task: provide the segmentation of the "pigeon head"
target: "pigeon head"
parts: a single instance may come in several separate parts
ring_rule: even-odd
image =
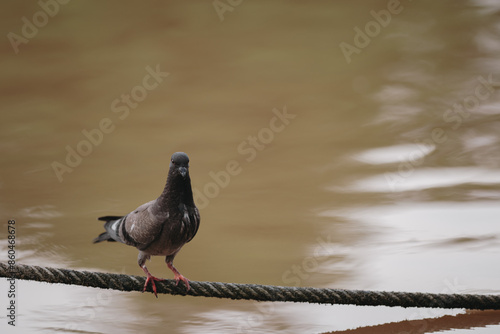
[[[186,153],[182,152],[177,152],[172,155],[170,165],[170,170],[181,175],[184,179],[188,174],[189,162],[189,159]]]

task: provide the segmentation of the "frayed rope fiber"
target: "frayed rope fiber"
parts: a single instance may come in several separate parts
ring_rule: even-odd
[[[446,294],[350,290],[323,288],[274,286],[266,285],[190,281],[191,288],[188,292],[181,281],[177,287],[173,279],[156,282],[157,293],[176,295],[182,295],[263,301],[302,302],[324,304],[344,304],[364,306],[414,307],[435,308],[459,308],[483,310],[500,310],[500,295],[454,294]],[[6,263],[0,263],[0,277],[3,277],[52,283],[58,283],[124,291],[142,291],[145,283],[145,277],[141,276],[71,270],[18,264],[10,266]],[[148,286],[148,292],[152,288]]]

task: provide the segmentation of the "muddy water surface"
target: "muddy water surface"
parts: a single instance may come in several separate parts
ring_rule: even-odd
[[[17,261],[21,263],[140,275],[136,249],[115,244],[90,244],[102,228],[96,216],[124,214],[159,195],[164,185],[171,153],[184,150],[190,156],[192,181],[203,222],[197,236],[176,256],[176,266],[186,277],[195,280],[343,288],[456,293],[499,293],[500,225],[500,124],[499,7],[487,1],[442,1],[341,3],[243,2],[231,10],[215,9],[210,1],[127,4],[117,1],[104,4],[71,2],[51,9],[52,16],[40,14],[40,4],[2,4],[1,25],[4,36],[1,67],[0,179],[3,236],[9,219],[16,219]],[[139,330],[149,333],[288,333],[359,332],[387,332],[395,328],[410,333],[450,332],[468,327],[472,333],[496,333],[500,328],[500,313],[370,307],[328,306],[219,300],[119,292],[17,281],[17,328],[26,332],[134,333]],[[172,278],[162,258],[154,258],[148,267],[156,276]],[[0,306],[7,307],[7,282],[0,281]],[[14,332],[3,312],[0,316],[2,331]],[[7,259],[7,238],[2,238],[0,259]]]

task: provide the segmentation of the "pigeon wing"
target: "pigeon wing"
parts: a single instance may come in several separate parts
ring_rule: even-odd
[[[135,210],[128,214],[120,227],[119,234],[124,243],[135,247],[141,250],[146,248],[160,236],[163,226],[164,219],[161,217],[157,217],[153,215],[150,208],[155,204],[156,200],[154,200],[140,206]]]
[[[200,215],[198,210],[196,206],[190,208],[185,205],[184,213],[182,221],[182,233],[184,237],[186,243],[191,241],[197,233],[200,223]]]

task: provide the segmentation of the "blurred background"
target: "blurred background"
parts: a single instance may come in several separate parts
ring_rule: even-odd
[[[175,266],[191,280],[341,288],[456,293],[499,293],[500,225],[500,5],[494,1],[359,1],[355,2],[291,1],[214,1],[72,2],[40,1],[1,3],[1,45],[0,181],[1,235],[7,235],[7,219],[15,219],[18,263],[140,275],[136,249],[113,243],[92,245],[91,240],[103,230],[97,216],[125,214],[162,193],[171,153],[178,151],[189,153],[191,177],[202,219],[198,235],[176,256]],[[291,333],[358,332],[372,325],[383,333],[391,323],[400,323],[406,333],[430,333],[436,317],[444,333],[467,327],[473,333],[498,333],[500,320],[499,312],[483,313],[479,323],[474,312],[376,307],[328,306],[222,300],[120,292],[17,280],[17,327],[7,326],[6,312],[0,312],[1,332],[122,333]],[[173,278],[162,257],[153,258],[148,267],[156,277]],[[7,307],[7,281],[0,280],[0,309]],[[7,259],[7,241],[0,238],[0,261]]]

